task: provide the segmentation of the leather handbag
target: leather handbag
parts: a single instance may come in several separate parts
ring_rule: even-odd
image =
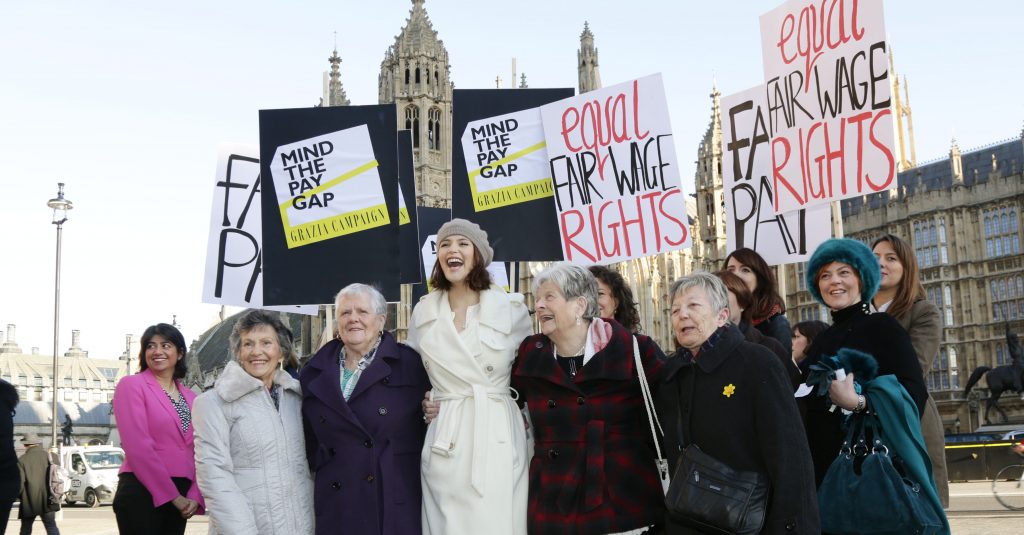
[[[765,521],[770,487],[767,475],[752,471],[736,470],[701,450],[696,444],[691,443],[680,453],[666,498],[666,507],[674,521],[711,533],[744,535],[760,533]],[[682,415],[680,414],[678,425],[680,445],[684,445]],[[693,392],[693,369],[688,373],[689,385],[683,391]]]
[[[921,485],[901,475],[894,462],[876,417],[869,414],[858,414],[852,419],[849,431],[838,456],[830,466],[819,489],[819,499],[821,526],[823,531],[840,535],[865,533],[865,526],[871,526],[870,533],[902,533],[925,534],[936,533],[943,529],[943,523],[922,493]],[[866,429],[871,431],[871,437],[866,437]]]

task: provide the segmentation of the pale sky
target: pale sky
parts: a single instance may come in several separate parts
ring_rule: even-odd
[[[0,18],[0,244],[0,328],[17,323],[17,343],[27,352],[36,345],[44,355],[52,352],[55,230],[45,201],[56,195],[56,182],[66,182],[66,196],[76,204],[64,229],[60,353],[70,346],[72,329],[82,329],[82,345],[93,357],[115,358],[124,350],[124,336],[176,315],[189,342],[212,324],[220,307],[200,303],[217,148],[222,142],[258,143],[258,110],[310,106],[318,101],[336,30],[343,82],[352,104],[376,104],[379,65],[412,8],[409,0],[276,2],[187,0],[165,3],[98,1],[7,2]],[[780,2],[743,0],[716,2],[570,0],[469,1],[429,0],[425,6],[451,57],[451,77],[457,88],[493,88],[498,74],[508,86],[513,56],[532,87],[577,87],[576,54],[584,21],[589,21],[599,50],[602,81],[607,85],[658,72],[663,74],[684,181],[692,193],[693,160],[709,120],[712,79],[724,95],[740,91],[763,81],[758,16]],[[1020,59],[1024,54],[1020,30],[1024,9],[1018,1],[979,0],[972,2],[887,0],[886,26],[899,74],[908,78],[919,162],[946,156],[954,132],[962,151],[1020,136],[1024,121]]]

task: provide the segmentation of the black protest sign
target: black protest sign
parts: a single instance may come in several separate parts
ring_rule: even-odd
[[[418,234],[418,217],[416,208],[416,194],[414,161],[413,156],[411,131],[401,129],[398,133],[398,148],[399,188],[400,192],[399,201],[399,224],[400,280],[402,284],[418,283],[422,281],[420,274],[418,248],[419,243]]]
[[[575,95],[571,88],[554,89],[483,89],[455,90],[453,94],[452,216],[476,222],[487,232],[497,259],[509,261],[540,261],[563,260],[554,200],[550,186],[550,175],[537,176],[523,173],[535,167],[529,162],[543,152],[535,141],[543,142],[542,136],[533,141],[531,132],[539,129],[539,112],[536,124],[520,116],[503,116],[536,108]]]
[[[348,284],[358,282],[377,285],[389,300],[399,299],[398,232],[399,223],[396,113],[393,105],[260,110],[260,145],[263,234],[264,300],[266,304],[329,304],[339,289]]]

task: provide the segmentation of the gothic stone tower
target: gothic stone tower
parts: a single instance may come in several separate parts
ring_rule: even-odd
[[[699,145],[695,180],[696,194],[697,223],[693,240],[697,262],[697,268],[712,271],[717,270],[726,255],[726,226],[722,168],[722,136],[720,106],[720,95],[716,86],[710,95],[712,99],[712,117],[704,138]]]
[[[599,69],[598,52],[594,44],[594,34],[590,31],[588,22],[585,22],[584,29],[580,36],[580,48],[578,51],[578,75],[579,93],[585,93],[602,87]]]
[[[405,26],[385,54],[379,77],[379,103],[396,103],[399,129],[412,130],[417,187],[417,204],[422,206],[451,208],[451,152],[452,134],[451,129],[453,84],[449,81],[450,67],[447,52],[433,27],[424,7],[424,0],[412,0],[413,6]]]

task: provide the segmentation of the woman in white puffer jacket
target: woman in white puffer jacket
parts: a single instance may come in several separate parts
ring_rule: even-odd
[[[299,382],[279,367],[284,356],[291,354],[292,334],[275,313],[253,310],[241,317],[235,324],[230,341],[235,360],[229,361],[212,389],[200,395],[195,401],[193,413],[198,484],[206,500],[211,535],[312,535],[314,521],[311,477],[305,455],[301,410],[301,393]]]

